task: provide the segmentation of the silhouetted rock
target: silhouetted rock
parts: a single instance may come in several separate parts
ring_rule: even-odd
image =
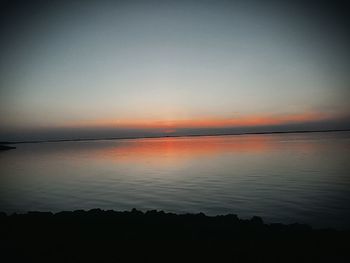
[[[259,216],[254,216],[253,218],[252,216],[251,222],[255,224],[263,224],[263,222],[262,218],[258,217]]]
[[[3,258],[7,257],[6,262],[128,262],[132,261],[143,262],[182,262],[186,261],[237,262],[349,262],[349,231],[323,230],[316,230],[307,225],[299,224],[286,225],[282,224],[264,224],[260,217],[254,217],[249,220],[243,220],[232,214],[210,217],[202,213],[178,215],[155,210],[144,212],[134,209],[130,212],[123,212],[108,210],[95,209],[87,211],[80,210],[74,211],[65,211],[54,214],[49,212],[30,212],[26,214],[18,214],[8,215],[0,212],[0,239]]]

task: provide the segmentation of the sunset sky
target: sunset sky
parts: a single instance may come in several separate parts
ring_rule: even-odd
[[[34,5],[24,1],[2,1],[0,17],[1,48],[0,59],[0,140],[28,140],[32,139],[137,136],[156,134],[184,134],[238,131],[254,131],[350,128],[350,91],[349,20],[338,1],[311,1],[306,4],[301,1],[202,1],[75,1],[71,3],[67,1],[36,1]]]

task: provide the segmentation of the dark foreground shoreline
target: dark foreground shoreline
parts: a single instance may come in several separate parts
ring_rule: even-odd
[[[179,215],[157,211],[140,212],[134,209],[128,212],[105,211],[98,209],[87,211],[61,212],[56,214],[44,212],[30,212],[26,214],[19,214],[7,215],[0,212],[0,238],[3,262],[139,262],[201,262],[205,261],[216,262],[350,262],[350,231],[338,231],[330,229],[316,230],[306,225],[300,224],[285,225],[281,224],[264,224],[261,218],[255,217],[249,220],[243,220],[232,214],[228,215],[211,217],[203,214],[189,214]]]

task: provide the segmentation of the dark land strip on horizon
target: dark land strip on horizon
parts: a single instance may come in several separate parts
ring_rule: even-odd
[[[350,129],[333,129],[329,130],[304,130],[282,131],[276,131],[256,132],[252,132],[230,133],[223,133],[201,134],[175,135],[167,135],[145,136],[141,136],[119,137],[113,137],[91,138],[84,138],[62,139],[43,140],[21,141],[0,141],[0,145],[18,144],[31,143],[37,143],[60,142],[90,141],[111,140],[116,140],[145,139],[168,138],[189,137],[193,137],[230,136],[254,135],[282,134],[303,133],[315,133],[338,132],[346,132],[350,131]]]

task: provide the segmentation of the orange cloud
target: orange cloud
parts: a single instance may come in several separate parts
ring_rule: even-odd
[[[253,127],[285,124],[298,123],[326,120],[330,118],[330,114],[316,113],[301,113],[297,114],[271,115],[252,115],[240,116],[229,118],[213,118],[183,119],[164,120],[146,119],[123,119],[115,120],[111,119],[105,120],[81,121],[66,124],[65,126],[76,127],[97,127],[143,129],[161,129],[166,133],[171,133],[176,131],[176,129],[185,128],[209,128],[232,127]]]

